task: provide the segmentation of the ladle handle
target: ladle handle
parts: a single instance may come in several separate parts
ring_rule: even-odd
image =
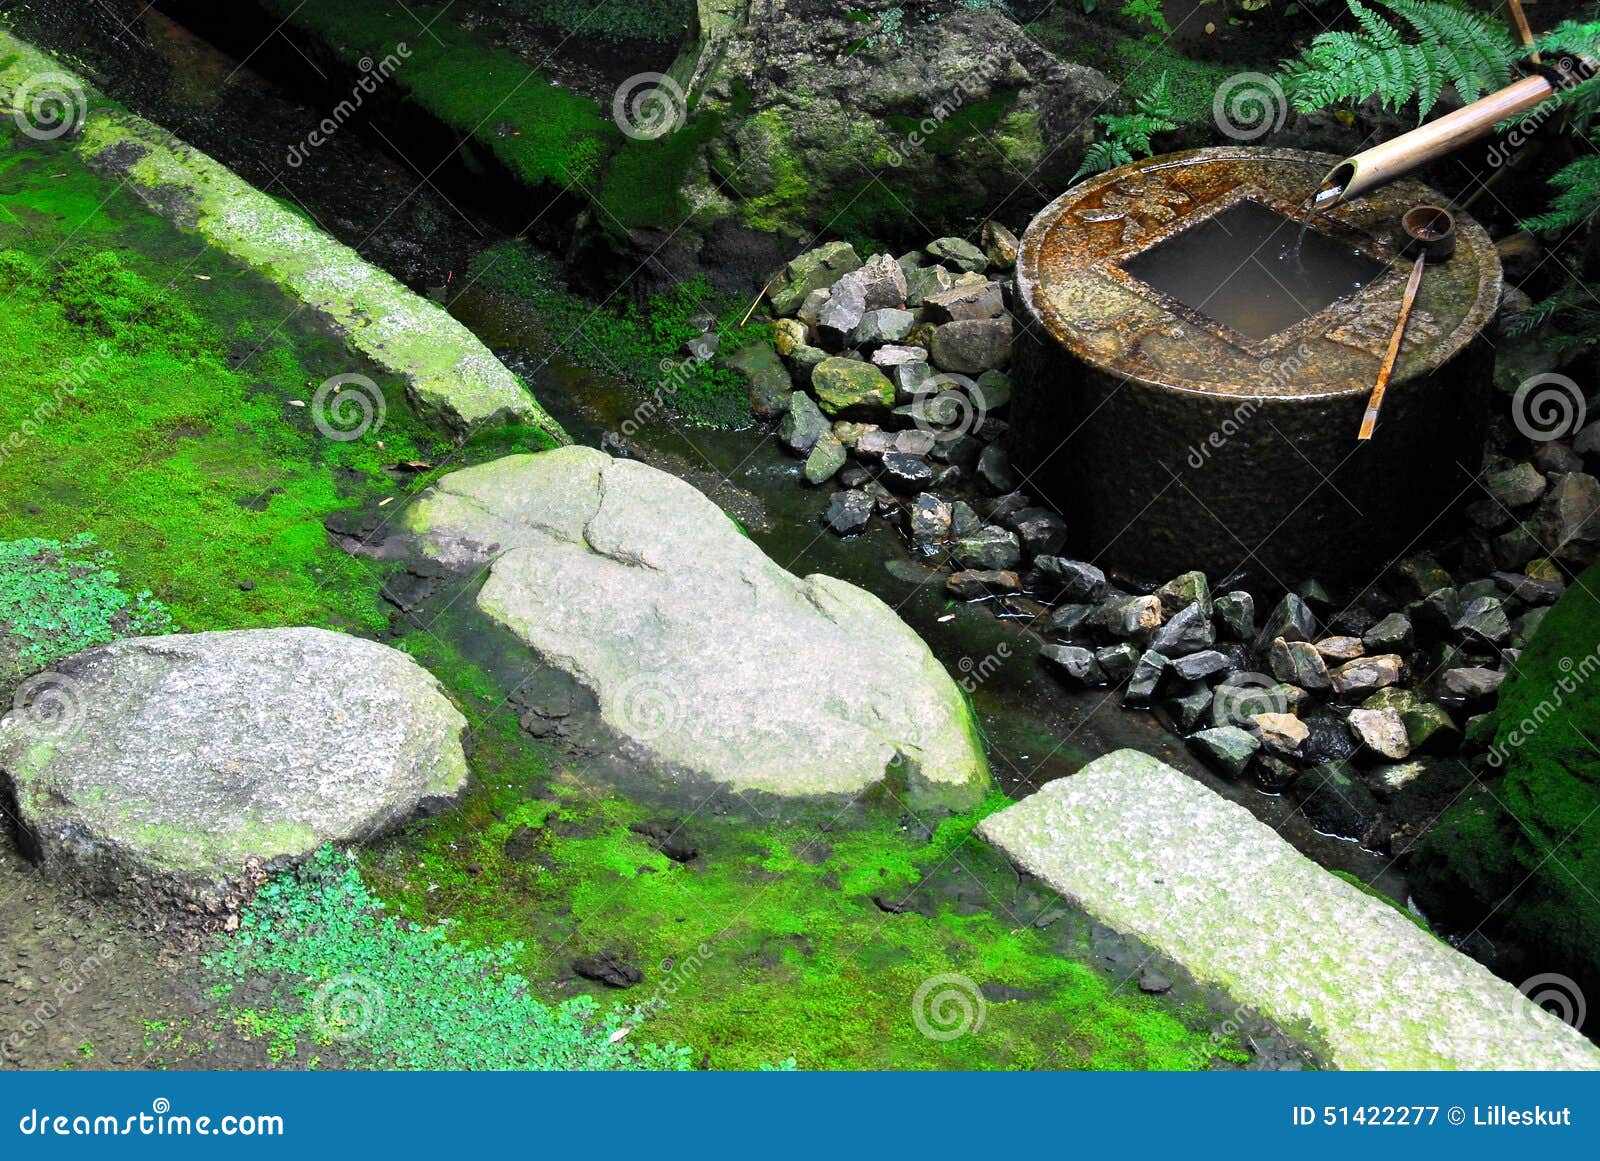
[[[1427,256],[1420,252],[1414,262],[1404,293],[1395,328],[1368,403],[1358,435],[1358,441],[1366,441],[1372,438],[1389,380],[1396,362],[1410,314],[1417,295]]]

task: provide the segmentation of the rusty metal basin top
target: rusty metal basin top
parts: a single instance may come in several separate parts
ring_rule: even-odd
[[[1125,269],[1160,244],[1248,200],[1298,220],[1307,194],[1338,159],[1330,155],[1261,147],[1222,147],[1172,154],[1135,163],[1084,181],[1040,211],[1024,236],[1017,264],[1018,288],[1033,314],[1071,354],[1116,376],[1183,391],[1222,396],[1315,398],[1369,392],[1395,326],[1410,264],[1402,255],[1401,215],[1412,205],[1445,200],[1419,181],[1403,180],[1316,217],[1311,228],[1382,264],[1385,269],[1355,291],[1278,332],[1254,338],[1151,286]],[[1488,324],[1498,306],[1502,282],[1498,257],[1483,227],[1460,214],[1455,257],[1426,270],[1394,376],[1396,383],[1426,374],[1455,356]]]

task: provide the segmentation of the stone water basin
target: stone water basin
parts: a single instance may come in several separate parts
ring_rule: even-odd
[[[1040,499],[1066,514],[1080,555],[1160,578],[1198,567],[1216,578],[1247,572],[1264,585],[1375,569],[1447,515],[1479,464],[1493,358],[1483,332],[1498,307],[1502,275],[1494,247],[1481,225],[1458,213],[1456,254],[1425,271],[1374,439],[1358,444],[1356,432],[1395,325],[1412,260],[1401,253],[1400,215],[1416,203],[1444,204],[1442,194],[1406,179],[1314,219],[1303,252],[1316,268],[1298,282],[1288,277],[1274,252],[1296,236],[1303,199],[1338,159],[1326,155],[1254,146],[1189,151],[1140,161],[1084,181],[1043,209],[1025,233],[1017,265],[1017,289],[1026,317],[1018,343],[1013,458]],[[1233,265],[1219,277],[1207,264]]]

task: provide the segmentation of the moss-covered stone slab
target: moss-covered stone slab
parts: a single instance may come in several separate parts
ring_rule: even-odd
[[[137,892],[209,900],[224,897],[247,872],[295,863],[325,844],[366,840],[451,801],[465,788],[468,772],[461,739],[467,722],[427,671],[398,649],[313,627],[131,638],[78,653],[26,684],[16,710],[0,722],[0,782],[14,794],[25,847],[44,869],[105,893]]]
[[[566,435],[519,381],[475,336],[440,307],[424,299],[210,157],[144,119],[114,107],[95,94],[74,141],[76,150],[93,169],[120,177],[152,210],[201,235],[207,242],[249,266],[336,326],[353,349],[406,381],[410,401],[429,423],[462,438],[481,426],[514,423],[538,426],[563,443]],[[14,36],[0,30],[0,101],[9,104],[42,76],[91,96],[94,89],[51,57]]]
[[[1200,980],[1223,987],[1236,999],[1316,1043],[1329,1063],[1348,1069],[1600,1069],[1600,1050],[1574,1029],[1529,1002],[1517,989],[1423,930],[1397,909],[1316,866],[1243,808],[1150,756],[1126,749],[1106,756],[982,822],[977,832],[1018,864],[1113,928],[1142,940],[1183,964]]]
[[[802,798],[851,797],[884,785],[913,804],[973,805],[988,788],[987,765],[972,710],[923,641],[886,604],[860,588],[820,574],[798,579],[771,560],[697,489],[656,469],[583,447],[503,459],[446,475],[407,512],[404,523],[428,555],[463,572],[489,567],[477,606],[516,635],[542,660],[572,675],[596,694],[603,720],[642,766],[669,781]]]

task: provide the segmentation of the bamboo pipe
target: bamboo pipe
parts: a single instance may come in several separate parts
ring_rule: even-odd
[[[1488,96],[1342,161],[1328,172],[1311,200],[1315,209],[1324,209],[1367,193],[1492,131],[1495,126],[1543,103],[1556,93],[1558,87],[1547,76],[1536,74],[1522,79]]]
[[[1310,199],[1308,209],[1320,211],[1370,191],[1489,133],[1502,123],[1597,75],[1600,64],[1584,55],[1568,53],[1554,60],[1538,64],[1536,72],[1506,87],[1398,137],[1345,159],[1330,170]]]

